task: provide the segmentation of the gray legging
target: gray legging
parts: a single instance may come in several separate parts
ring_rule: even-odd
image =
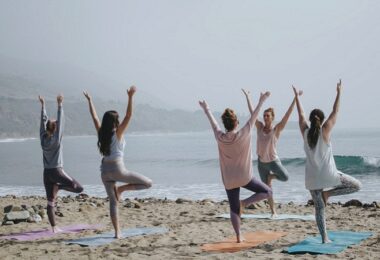
[[[279,159],[266,163],[262,162],[258,158],[258,169],[260,177],[263,182],[267,184],[268,182],[268,178],[271,172],[274,174],[279,181],[284,181],[284,182],[288,180],[288,173],[286,169],[284,167]]]
[[[110,217],[117,217],[118,213],[117,205],[117,201],[115,191],[115,185],[117,181],[122,182],[128,185],[128,190],[138,190],[150,188],[152,185],[152,181],[148,178],[140,174],[134,172],[128,171],[125,167],[122,159],[118,160],[109,162],[103,161],[101,167],[101,175],[102,181],[105,187],[110,203]]]
[[[316,222],[320,233],[322,237],[322,242],[324,242],[327,238],[326,223],[325,214],[325,206],[322,195],[323,190],[310,190],[311,195],[314,202],[315,210]],[[348,175],[343,173],[339,173],[340,175],[341,185],[339,185],[330,190],[328,190],[329,196],[335,196],[348,194],[353,193],[359,191],[361,187],[361,182],[356,179]]]

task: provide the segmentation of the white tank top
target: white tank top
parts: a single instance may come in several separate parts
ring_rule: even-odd
[[[306,189],[311,190],[317,190],[336,186],[341,184],[340,177],[337,170],[333,156],[331,142],[327,143],[323,140],[322,129],[320,131],[318,140],[316,145],[313,150],[310,148],[308,143],[307,136],[309,129],[306,129],[304,133],[304,149],[306,154],[305,183]]]
[[[125,140],[123,136],[122,139],[120,141],[117,139],[116,132],[113,133],[111,144],[110,147],[110,155],[106,156],[104,156],[104,160],[107,161],[113,161],[124,158],[124,154]]]
[[[276,137],[274,128],[268,133],[264,133],[264,127],[257,129],[257,154],[258,156],[260,161],[266,163],[271,162],[279,158],[276,151],[277,137]]]

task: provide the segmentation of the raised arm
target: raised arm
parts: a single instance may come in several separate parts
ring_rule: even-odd
[[[294,98],[292,102],[287,111],[282,119],[275,127],[277,137],[279,137],[280,133],[285,127],[294,108],[296,102],[296,98]],[[302,91],[299,91],[298,94],[298,96],[300,96],[302,95]]]
[[[247,90],[243,89],[242,90],[246,98],[249,111],[250,111],[251,117],[254,113],[254,109],[250,96],[250,91],[245,91]],[[257,128],[261,128],[263,125],[263,123],[257,119],[256,118],[255,124]]]
[[[250,123],[251,127],[255,122],[257,120],[258,114],[262,106],[266,99],[270,96],[270,92],[268,91],[264,93],[260,93],[260,96],[258,104],[251,114],[251,116],[249,120],[247,121]]]
[[[57,103],[58,107],[57,116],[57,129],[56,133],[60,140],[62,137],[62,136],[64,128],[64,119],[63,102],[63,94],[62,96],[61,94],[57,96]]]
[[[119,126],[116,131],[116,135],[119,141],[120,140],[121,140],[126,129],[132,116],[133,99],[133,95],[134,95],[136,91],[136,87],[135,86],[131,86],[127,91],[128,95],[128,102],[126,114],[124,118]]]
[[[216,120],[211,112],[207,103],[204,99],[203,101],[199,101],[199,103],[201,107],[204,111],[209,120],[210,123],[213,130],[215,134],[215,135],[219,132],[221,132],[220,126],[218,124]]]
[[[41,112],[40,129],[40,136],[41,136],[45,133],[46,129],[46,124],[48,120],[48,117],[46,111],[45,105],[45,101],[43,97],[39,95],[38,97],[41,104]]]
[[[323,136],[325,141],[328,141],[330,138],[331,131],[334,126],[336,122],[340,104],[341,84],[341,80],[339,80],[339,81],[337,84],[337,93],[336,98],[334,103],[332,112],[331,113],[326,121],[323,125],[322,127],[323,129]]]
[[[307,122],[305,118],[304,112],[301,104],[299,98],[300,93],[302,94],[302,92],[299,92],[297,90],[293,85],[293,91],[294,91],[297,108],[298,113],[299,117],[299,125],[302,136],[303,136],[304,132],[308,127]]]
[[[96,111],[95,107],[93,103],[92,98],[87,91],[83,91],[83,93],[87,100],[88,101],[90,113],[93,120],[94,125],[97,132],[99,132],[99,130],[101,126],[101,124],[97,114]]]

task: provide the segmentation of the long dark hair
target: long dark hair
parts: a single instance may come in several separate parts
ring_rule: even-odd
[[[309,147],[312,149],[315,148],[316,145],[319,137],[321,127],[324,120],[324,113],[319,109],[313,109],[310,114],[309,119],[311,123],[310,128],[308,132],[307,138]]]
[[[221,117],[225,128],[227,131],[231,131],[234,130],[238,122],[237,116],[236,115],[232,109],[228,108],[227,107]]]
[[[110,146],[112,141],[112,137],[114,132],[114,129],[118,127],[119,125],[119,119],[118,121],[119,116],[117,112],[112,110],[104,113],[101,126],[98,132],[98,140],[97,144],[100,152],[103,156],[107,156],[110,155]]]

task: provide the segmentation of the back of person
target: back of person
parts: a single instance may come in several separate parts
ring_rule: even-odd
[[[228,189],[242,186],[248,183],[252,178],[252,163],[251,140],[251,126],[249,122],[242,128],[238,131],[232,131],[225,133],[220,132],[216,137],[218,144],[219,155],[220,159],[220,163],[223,181],[226,188]]]
[[[331,143],[326,143],[323,139],[322,128],[320,131],[318,140],[315,147],[311,149],[308,143],[308,139],[307,137],[309,129],[304,130],[304,148],[306,155],[305,183],[307,190],[315,190],[327,188],[335,186],[341,184],[337,168],[336,167],[332,151]]]
[[[62,130],[58,131],[56,131],[51,135],[48,134],[46,128],[40,130],[40,141],[43,152],[43,159],[44,167],[45,169],[63,167],[62,144],[61,145],[62,137]],[[57,121],[57,129],[62,128],[60,124],[62,124],[60,116],[59,117],[60,120]],[[64,113],[60,111],[59,111],[59,113]]]
[[[125,140],[123,137],[121,140],[118,140],[116,133],[116,131],[113,132],[111,143],[110,146],[110,155],[104,156],[104,161],[113,161],[122,160],[124,156]]]
[[[53,135],[54,136],[48,137],[46,133],[41,139],[41,145],[43,152],[43,156],[44,168],[54,168],[61,167],[63,166],[62,149],[61,143],[58,137]]]

